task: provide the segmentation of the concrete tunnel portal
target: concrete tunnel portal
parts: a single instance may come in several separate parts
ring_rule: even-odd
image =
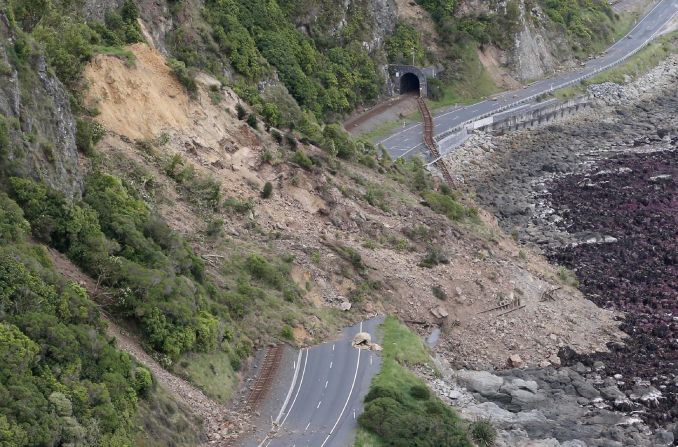
[[[391,90],[391,94],[410,95],[414,95],[423,97],[427,97],[427,78],[436,76],[434,67],[425,67],[423,68],[410,65],[389,65],[389,70]]]

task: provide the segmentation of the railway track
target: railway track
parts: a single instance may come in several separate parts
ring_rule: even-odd
[[[436,160],[435,165],[441,173],[445,181],[450,187],[454,187],[454,181],[441,157],[437,144],[435,141],[433,131],[434,130],[432,116],[426,104],[425,100],[421,97],[417,98],[417,103],[423,119],[424,129],[424,142],[434,160]]]
[[[267,390],[281,360],[283,355],[284,345],[276,345],[268,348],[260,369],[259,374],[251,390],[246,402],[246,406],[251,410],[255,408],[264,396]]]

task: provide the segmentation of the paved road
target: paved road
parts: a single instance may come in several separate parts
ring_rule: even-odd
[[[590,77],[607,68],[622,61],[639,50],[655,37],[678,13],[678,0],[660,0],[637,24],[626,37],[618,41],[601,56],[590,60],[579,70],[557,75],[551,78],[539,81],[519,90],[508,92],[495,96],[496,101],[488,100],[464,107],[455,107],[442,111],[434,117],[434,133],[437,139],[451,132],[457,131],[469,122],[532,103],[537,96],[577,83],[583,78]],[[416,155],[421,153],[427,156],[423,142],[422,124],[418,123],[410,125],[378,142],[383,144],[393,158]]]
[[[355,334],[362,331],[371,333],[374,338],[383,318],[374,318],[344,330],[340,338],[315,347],[299,350],[294,363],[295,372],[286,394],[281,408],[269,417],[279,426],[262,441],[252,441],[244,445],[252,447],[344,447],[352,445],[357,425],[356,419],[362,410],[362,401],[368,391],[372,378],[378,373],[381,362],[379,356],[368,350],[359,350],[352,347],[351,343]]]

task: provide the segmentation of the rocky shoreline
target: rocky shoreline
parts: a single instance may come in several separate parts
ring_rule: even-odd
[[[651,72],[626,86],[608,83],[589,87],[589,98],[595,106],[574,117],[547,126],[496,136],[478,134],[446,159],[453,175],[474,195],[479,205],[493,213],[504,230],[575,273],[584,294],[598,306],[626,312],[620,326],[629,336],[625,344],[609,344],[609,352],[583,356],[564,346],[558,354],[562,366],[537,369],[513,369],[497,372],[453,370],[441,361],[442,379],[421,370],[439,394],[469,418],[490,417],[500,430],[500,446],[674,446],[678,441],[678,89],[678,56],[672,56]]]

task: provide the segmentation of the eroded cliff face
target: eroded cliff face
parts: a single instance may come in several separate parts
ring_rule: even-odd
[[[0,63],[3,68],[0,77],[0,111],[7,129],[9,144],[3,157],[2,164],[3,171],[9,174],[20,174],[43,180],[46,184],[70,197],[77,197],[81,194],[82,178],[79,166],[79,156],[75,143],[76,125],[70,103],[70,95],[62,84],[48,68],[44,57],[32,54],[29,49],[24,49],[26,55],[17,54],[15,46],[15,38],[9,30],[5,15],[0,17],[3,24],[0,35],[5,44],[0,49]]]
[[[520,32],[515,36],[513,48],[507,51],[508,70],[512,73],[515,78],[523,82],[537,79],[553,72],[558,65],[569,60],[572,52],[568,50],[567,42],[564,37],[549,27],[549,21],[539,7],[535,5],[527,6],[524,0],[520,1]]]

